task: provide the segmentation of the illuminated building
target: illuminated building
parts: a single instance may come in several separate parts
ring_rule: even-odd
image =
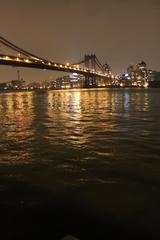
[[[125,74],[126,77],[127,78],[122,80],[130,81],[130,85],[134,87],[144,87],[148,86],[148,84],[152,77],[152,70],[148,70],[147,65],[143,60],[135,66],[131,65],[127,68],[127,74]]]
[[[12,80],[11,83],[11,88],[14,89],[23,89],[25,86],[25,82],[22,77],[20,80],[20,73],[18,69],[17,71],[18,79],[16,80]]]
[[[55,88],[60,89],[58,88],[63,89],[67,89],[72,88],[70,89],[77,88],[83,88],[85,79],[86,78],[82,75],[80,75],[76,73],[74,73],[57,79],[53,82],[52,83],[52,87]]]
[[[160,87],[160,72],[154,71],[153,70],[151,78],[149,82],[149,86],[152,87]]]
[[[21,88],[25,87],[25,82],[22,78],[21,80],[12,80],[11,83],[11,87],[14,89],[23,89]]]
[[[10,83],[0,83],[0,90],[6,90],[10,89]]]

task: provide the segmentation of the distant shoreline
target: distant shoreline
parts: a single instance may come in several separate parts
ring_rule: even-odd
[[[98,90],[103,89],[117,89],[115,88],[120,89],[147,89],[156,88],[160,88],[160,87],[154,86],[155,87],[151,86],[147,87],[149,88],[139,87],[133,87],[129,86],[123,87],[116,86],[113,86],[109,87],[98,87],[86,88],[88,87],[84,88],[73,88],[63,89],[59,88],[55,89],[44,89],[24,90],[21,89],[17,90],[0,90],[0,93],[9,93],[24,92],[40,92],[40,93],[44,92],[61,90],[62,91],[78,90],[89,90],[100,89]]]

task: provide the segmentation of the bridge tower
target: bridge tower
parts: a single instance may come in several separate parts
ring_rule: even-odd
[[[85,62],[84,60],[85,66],[86,68],[91,69],[94,71],[96,71],[96,55],[94,54],[90,54],[92,55],[85,55]],[[89,76],[89,75],[85,77],[85,83],[86,87],[93,86],[95,86],[96,82],[96,80],[95,76]]]

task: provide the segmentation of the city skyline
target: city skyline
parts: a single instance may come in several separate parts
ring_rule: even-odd
[[[158,30],[158,26],[160,15],[160,5],[158,1],[136,1],[121,1],[121,3],[116,0],[112,1],[75,1],[70,0],[68,1],[29,1],[25,2],[17,0],[13,2],[7,1],[2,4],[1,22],[3,22],[1,29],[1,35],[14,42],[21,47],[45,58],[64,63],[68,62],[72,63],[81,60],[85,53],[96,53],[102,62],[110,64],[114,73],[120,73],[124,72],[129,64],[135,64],[143,59],[148,65],[150,69],[159,70],[159,61],[160,55],[157,50],[160,38],[160,34]],[[20,69],[22,77],[26,80],[40,80],[56,78],[61,75],[60,73],[40,70]],[[0,82],[8,81],[17,77],[17,72],[15,68],[0,66],[1,75]]]

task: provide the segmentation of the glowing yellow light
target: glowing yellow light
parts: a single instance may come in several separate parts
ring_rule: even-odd
[[[37,61],[37,60],[39,61],[41,60],[35,57],[30,56],[33,58],[31,59],[33,59]]]
[[[148,82],[145,82],[143,86],[146,88],[148,88],[149,85]]]
[[[32,62],[28,59],[23,60],[27,63],[28,63]]]

